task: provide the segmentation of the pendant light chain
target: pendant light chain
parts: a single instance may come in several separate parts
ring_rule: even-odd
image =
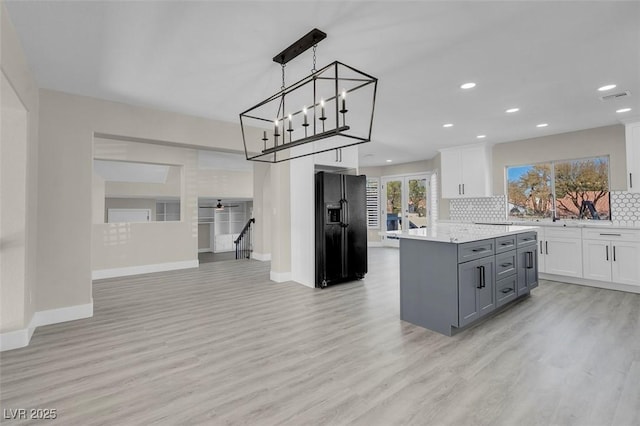
[[[311,70],[312,73],[314,73],[317,71],[316,66],[316,54],[317,44],[314,44],[313,47],[313,66]]]

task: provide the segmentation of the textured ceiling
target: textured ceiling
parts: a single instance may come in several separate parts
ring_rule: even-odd
[[[237,122],[239,113],[280,89],[280,67],[270,58],[315,26],[329,35],[318,47],[318,67],[337,59],[380,78],[372,143],[360,146],[360,165],[379,165],[391,158],[395,163],[430,158],[439,148],[477,142],[476,135],[485,134],[487,142],[497,143],[619,123],[625,115],[614,112],[621,107],[633,107],[631,114],[640,114],[640,2],[515,2],[341,1],[257,2],[55,1],[5,1],[40,87],[223,120]],[[289,84],[309,74],[312,53],[306,52],[286,66]],[[616,90],[631,90],[632,98],[608,102],[599,101],[597,88],[609,82],[617,84]],[[463,91],[459,84],[470,81],[478,83],[474,89]],[[521,110],[509,115],[503,111],[516,105]],[[550,124],[544,129],[535,126],[542,122]],[[442,128],[443,123],[454,123],[452,128]]]

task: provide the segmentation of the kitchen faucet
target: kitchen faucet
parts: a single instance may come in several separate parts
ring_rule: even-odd
[[[549,202],[551,203],[551,207],[552,221],[555,222],[558,220],[556,213],[557,213],[555,200],[553,194],[549,194]]]

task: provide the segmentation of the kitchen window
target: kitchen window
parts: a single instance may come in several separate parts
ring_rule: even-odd
[[[538,219],[555,217],[561,219],[597,219],[610,220],[609,187],[609,160],[608,156],[547,162],[527,165],[506,167],[506,179],[508,199],[508,218],[513,219]]]

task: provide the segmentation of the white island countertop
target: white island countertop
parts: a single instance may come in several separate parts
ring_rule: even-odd
[[[386,231],[387,235],[399,238],[452,243],[465,243],[520,233],[530,231],[534,231],[538,228],[534,226],[504,225],[485,225],[458,223],[437,223],[426,228],[418,228],[405,231]]]

